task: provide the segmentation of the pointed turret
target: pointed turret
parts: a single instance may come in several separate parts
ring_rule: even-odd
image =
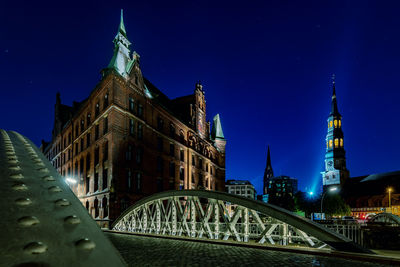
[[[211,132],[211,136],[213,140],[220,139],[225,139],[224,136],[220,120],[220,118],[219,114],[218,114],[214,116],[213,121],[212,131]]]
[[[226,140],[223,133],[221,123],[219,114],[216,114],[213,119],[213,123],[211,133],[211,138],[213,142],[214,140],[214,145],[220,152],[225,153]]]
[[[121,15],[120,22],[117,34],[114,39],[114,54],[108,66],[109,69],[113,69],[119,73],[122,76],[126,78],[128,77],[128,65],[131,66],[133,61],[130,56],[131,52],[129,48],[131,44],[127,38],[125,27],[123,20],[123,10],[121,10]]]

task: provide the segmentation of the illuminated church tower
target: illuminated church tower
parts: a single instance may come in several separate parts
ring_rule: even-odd
[[[343,184],[345,180],[349,177],[349,172],[346,167],[346,163],[344,145],[344,138],[342,128],[342,117],[338,111],[336,94],[335,87],[335,76],[333,76],[333,90],[331,106],[331,111],[327,120],[328,124],[328,132],[326,138],[325,168],[325,171],[320,174],[322,174],[323,184],[324,190],[327,186],[334,185],[339,185]]]

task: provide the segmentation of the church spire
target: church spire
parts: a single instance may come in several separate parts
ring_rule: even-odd
[[[267,162],[264,175],[264,179],[273,177],[274,176],[271,162],[270,149],[269,145],[268,144],[267,155]]]
[[[271,162],[270,149],[269,145],[268,144],[267,157],[267,161],[265,170],[263,180],[264,185],[263,194],[267,194],[267,189],[270,179],[274,177],[274,175]]]
[[[117,34],[113,40],[114,46],[114,53],[112,58],[108,66],[109,69],[113,69],[119,73],[123,77],[127,78],[130,70],[128,65],[132,65],[131,52],[129,48],[131,44],[127,38],[125,26],[123,20],[123,11],[121,8],[121,13],[120,22]]]
[[[331,111],[330,115],[340,115],[339,111],[338,111],[336,95],[335,82],[335,74],[333,74],[332,77],[332,84],[333,90],[331,106]]]
[[[119,28],[118,32],[124,35],[124,37],[127,37],[125,28],[123,18],[123,9],[121,9],[121,15]]]

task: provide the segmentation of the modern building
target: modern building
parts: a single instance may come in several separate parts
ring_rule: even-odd
[[[249,181],[245,180],[227,180],[225,184],[225,189],[227,193],[233,194],[252,199],[256,199],[256,191],[254,187]]]
[[[342,129],[342,117],[338,110],[334,75],[333,78],[333,91],[331,103],[331,111],[329,115],[327,120],[328,126],[328,132],[326,138],[325,168],[325,172],[321,172],[322,176],[324,191],[326,187],[334,185],[342,185],[349,176],[349,172],[346,167],[346,162],[344,144],[344,137]]]
[[[270,200],[274,198],[281,198],[287,196],[293,197],[294,195],[298,190],[298,182],[296,178],[291,177],[284,175],[280,175],[282,176],[276,176],[269,179],[266,194],[263,195],[268,195],[268,199]]]
[[[171,100],[142,75],[140,64],[140,56],[133,50],[127,35],[121,11],[121,19],[117,34],[114,39],[114,53],[107,67],[102,70],[102,78],[86,99],[80,102],[74,102],[72,106],[63,105],[59,93],[56,98],[54,127],[51,142],[43,142],[41,148],[43,152],[62,176],[70,183],[71,188],[91,214],[102,227],[107,227],[128,207],[145,196],[165,190],[176,189],[201,189],[225,191],[225,148],[226,142],[222,129],[219,115],[214,116],[212,128],[206,118],[206,105],[205,94],[202,86],[198,81],[192,94]]]

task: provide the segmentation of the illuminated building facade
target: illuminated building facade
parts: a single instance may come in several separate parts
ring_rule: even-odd
[[[114,40],[114,54],[107,68],[102,70],[102,78],[92,91],[88,98],[80,102],[74,102],[73,106],[68,106],[61,103],[61,96],[57,94],[54,125],[51,143],[43,142],[41,149],[61,175],[68,179],[71,188],[95,220],[103,227],[107,227],[128,207],[143,197],[161,191],[175,189],[201,189],[225,191],[225,149],[226,141],[223,133],[219,115],[214,116],[212,129],[206,119],[206,102],[202,84],[196,83],[193,94],[171,100],[159,90],[143,76],[140,67],[140,57],[136,52],[132,52],[121,13],[121,19],[117,35]]]
[[[256,199],[256,191],[254,187],[249,181],[245,180],[227,180],[225,186],[226,192],[248,198],[252,199]]]
[[[349,176],[349,172],[346,167],[346,162],[344,146],[344,138],[342,128],[342,117],[338,110],[334,76],[333,79],[333,90],[331,106],[331,111],[327,120],[328,126],[328,132],[326,138],[325,168],[325,171],[320,174],[322,174],[323,184],[324,190],[327,186],[336,185],[342,185]]]

